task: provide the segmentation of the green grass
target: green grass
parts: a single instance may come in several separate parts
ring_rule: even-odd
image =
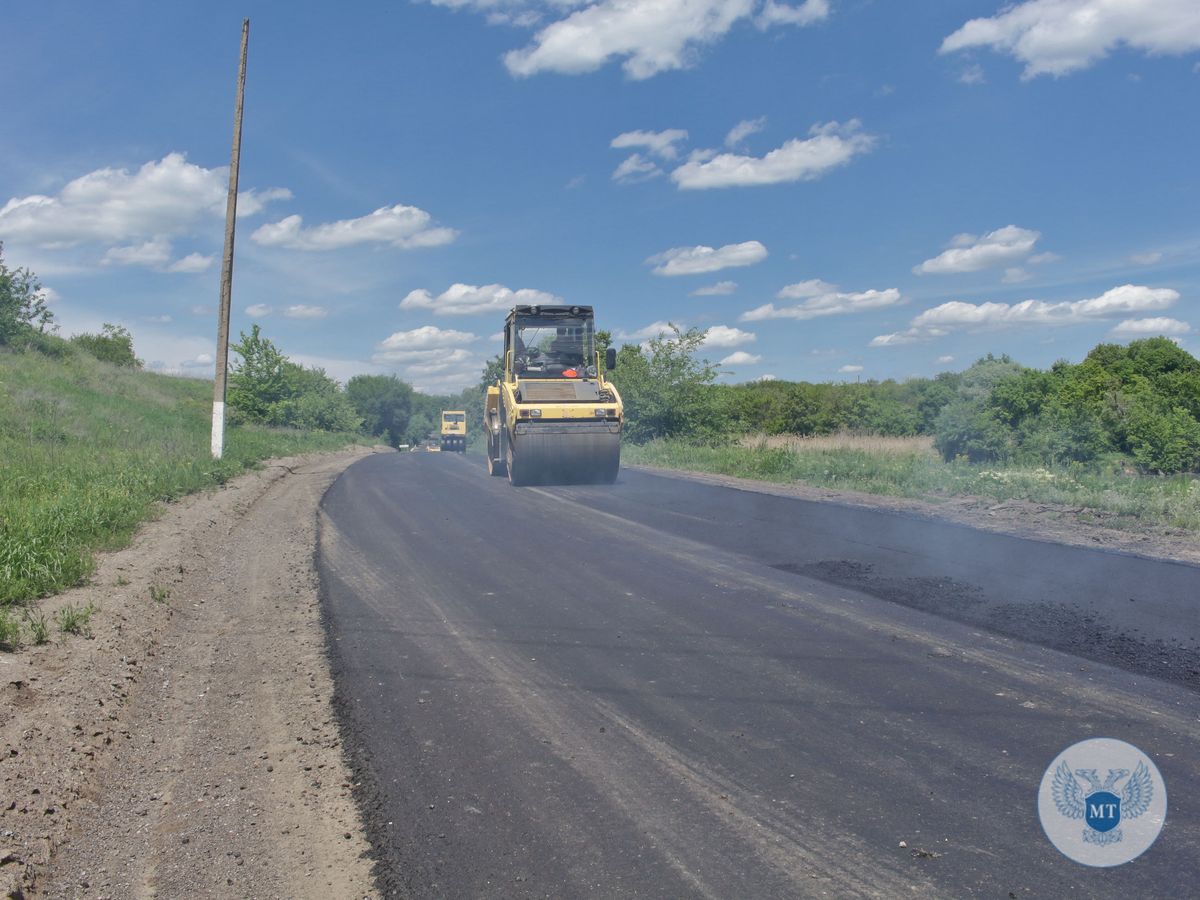
[[[0,350],[0,609],[52,593],[83,581],[91,573],[93,552],[125,545],[138,524],[153,515],[156,504],[223,483],[266,458],[341,447],[353,442],[356,436],[249,427],[229,429],[224,459],[215,462],[210,455],[211,382],[119,369],[76,351],[59,358]]]
[[[56,618],[61,636],[71,634],[91,637],[91,618],[96,609],[93,605],[79,606],[68,604],[57,611]]]
[[[1078,510],[1081,517],[1132,531],[1147,523],[1200,532],[1200,478],[1193,476],[1156,477],[1128,474],[1118,465],[1111,470],[1074,468],[1058,469],[1012,465],[973,465],[964,461],[944,462],[924,438],[886,440],[826,437],[753,440],[737,445],[706,447],[669,439],[622,447],[625,462],[736,476],[775,483],[794,483],[935,501],[961,496],[974,496],[999,501],[1018,499],[1065,505]]]

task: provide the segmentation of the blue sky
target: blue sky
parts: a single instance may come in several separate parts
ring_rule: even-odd
[[[842,0],[447,0],[355,4],[345,13],[317,3],[41,3],[0,9],[6,124],[0,132],[0,232],[6,264],[36,271],[65,333],[126,324],[140,356],[164,371],[211,376],[240,19],[251,19],[232,332],[258,324],[287,354],[344,380],[360,372],[394,372],[430,393],[474,384],[509,305],[554,299],[595,306],[599,325],[635,342],[669,322],[712,329],[705,355],[722,364],[726,380],[903,378],[962,368],[989,351],[1035,366],[1081,358],[1095,343],[1165,333],[1200,354],[1200,6],[1192,0],[1059,0],[897,3]]]

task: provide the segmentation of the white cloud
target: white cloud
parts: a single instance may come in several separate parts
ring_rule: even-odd
[[[955,357],[952,355],[942,355],[937,358],[937,363],[943,365],[952,363],[955,361]]]
[[[192,253],[166,266],[166,271],[174,273],[198,273],[208,270],[215,261],[215,257],[210,255],[206,256],[199,253]]]
[[[39,293],[44,302],[48,304],[53,304],[61,301],[61,296],[58,291],[50,287],[43,285]]]
[[[261,245],[309,251],[321,251],[337,249],[360,244],[381,243],[404,249],[440,246],[452,242],[458,235],[454,229],[432,226],[432,218],[429,213],[416,207],[398,205],[380,208],[365,216],[303,228],[301,215],[291,215],[277,222],[262,225],[251,235],[251,239]]]
[[[914,274],[942,274],[972,272],[1018,260],[1029,255],[1040,236],[1039,232],[1010,225],[989,233],[980,238],[969,234],[956,235],[951,241],[951,248],[913,268]]]
[[[980,65],[976,64],[968,67],[961,72],[958,79],[960,83],[970,85],[983,84],[986,80],[984,72]]]
[[[793,139],[760,158],[730,153],[712,154],[711,150],[693,153],[688,161],[674,170],[670,176],[681,189],[707,189],[741,186],[757,186],[816,179],[833,169],[870,150],[877,140],[874,136],[862,133],[859,120],[851,120],[843,124],[834,122],[812,126],[809,139]]]
[[[1052,252],[1044,252],[1042,253],[1033,255],[1028,258],[1027,262],[1031,264],[1043,264],[1058,261],[1062,257]]]
[[[1190,333],[1192,329],[1188,323],[1168,317],[1152,317],[1154,318],[1128,319],[1122,321],[1112,329],[1112,334],[1120,336],[1139,336],[1180,335]]]
[[[328,314],[328,310],[322,306],[304,305],[292,305],[285,309],[283,315],[288,318],[301,319],[324,319]]]
[[[551,305],[563,303],[561,298],[544,291],[529,289],[521,289],[514,291],[502,285],[494,284],[479,286],[456,283],[435,298],[428,290],[420,289],[410,292],[400,303],[401,309],[428,309],[438,314],[451,315],[469,315],[507,312],[514,305]]]
[[[1135,254],[1130,256],[1130,261],[1138,265],[1146,265],[1144,266],[1154,265],[1161,261],[1163,254],[1157,251],[1145,252],[1147,253]]]
[[[904,301],[899,289],[870,290],[854,293],[837,291],[835,286],[816,280],[786,286],[777,295],[782,298],[804,296],[809,298],[794,306],[776,307],[772,302],[743,313],[739,321],[753,321],[788,318],[802,320],[834,315],[846,315],[898,305]],[[819,289],[824,289],[824,293],[811,293]]]
[[[610,146],[615,149],[626,149],[636,147],[643,147],[660,158],[669,160],[677,158],[678,154],[675,144],[688,138],[688,131],[680,129],[667,129],[660,132],[644,131],[640,130],[622,133],[611,141]]]
[[[253,318],[259,318],[264,317],[272,313],[272,307],[266,304],[259,303],[248,306],[244,309],[245,314]]]
[[[848,364],[841,366],[838,370],[839,373],[848,374],[854,374],[861,373],[864,369],[863,365]]]
[[[774,0],[767,0],[761,12],[756,19],[756,23],[762,30],[776,24],[804,26],[815,24],[829,16],[829,0],[806,0],[798,6],[779,3]]]
[[[416,329],[395,332],[379,344],[380,351],[409,352],[439,350],[474,341],[478,339],[475,334],[449,329],[442,329],[435,326],[423,326]]]
[[[768,251],[760,241],[753,240],[741,243],[725,245],[716,249],[706,246],[676,247],[645,259],[646,264],[657,264],[653,270],[654,274],[664,276],[676,276],[711,273],[727,268],[753,265],[767,258]]]
[[[1046,74],[1059,76],[1088,67],[1122,44],[1153,55],[1180,55],[1200,49],[1200,5],[1193,0],[1030,0],[1006,7],[993,17],[970,20],[943,41],[939,51],[944,54],[982,46],[1012,55],[1025,64],[1023,80]]]
[[[760,363],[762,359],[761,355],[752,354],[745,351],[736,351],[721,360],[719,364],[735,366],[754,365]]]
[[[407,374],[415,376],[424,376],[443,373],[450,369],[460,368],[475,356],[471,351],[461,348],[455,348],[443,351],[422,351],[420,356],[409,356],[409,363],[404,370]]]
[[[748,137],[763,130],[767,120],[766,115],[761,117],[741,121],[729,131],[725,139],[725,146],[731,148],[737,147]]]
[[[110,248],[105,254],[102,261],[104,265],[116,264],[121,265],[134,265],[150,267],[161,267],[169,260],[171,252],[171,244],[165,237],[161,236],[139,244]]]
[[[754,16],[760,0],[598,0],[540,29],[528,46],[505,54],[504,61],[511,75],[523,77],[549,71],[570,74],[591,72],[616,59],[622,59],[624,71],[631,79],[645,79],[665,71],[687,68],[699,58],[701,48],[724,37],[736,22]],[[767,0],[755,20],[760,27],[815,24],[828,16],[828,0],[809,0],[795,7]],[[568,0],[562,3],[548,2],[545,7],[552,15],[577,4]],[[488,0],[476,0],[471,5],[484,8],[494,5]]]
[[[1028,280],[1032,277],[1029,272],[1020,267],[1011,267],[1006,269],[1001,281],[1006,284],[1014,284],[1023,282]]]
[[[803,299],[825,295],[837,291],[837,286],[819,279],[811,279],[787,285],[778,291],[776,296],[780,299]]]
[[[131,246],[188,233],[198,225],[220,220],[225,211],[228,168],[207,169],[188,162],[183,153],[172,153],[157,161],[147,162],[132,174],[127,169],[101,168],[68,182],[56,196],[35,195],[11,198],[0,210],[0,231],[8,240],[28,242],[42,248],[61,249],[83,243],[116,244],[126,242]],[[260,211],[267,202],[292,196],[286,189],[276,188],[259,193],[251,189],[239,195],[239,212],[246,216]]]
[[[1074,301],[1049,302],[1037,300],[1027,300],[1012,304],[997,302],[974,304],[958,301],[951,301],[924,311],[912,320],[908,330],[874,337],[870,343],[873,347],[893,346],[945,335],[956,329],[969,328],[977,329],[1029,325],[1069,325],[1168,308],[1177,302],[1180,296],[1176,290],[1126,284],[1112,289],[1097,297]]]
[[[427,395],[448,394],[457,393],[468,387],[472,387],[479,382],[484,363],[480,361],[475,367],[463,367],[456,371],[443,374],[420,377],[412,382],[414,390]]]
[[[756,334],[733,327],[717,325],[707,329],[704,340],[700,347],[709,348],[727,348],[755,342],[757,338]]]
[[[614,332],[614,338],[623,341],[642,341],[658,337],[662,335],[671,333],[672,323],[660,320],[632,332],[618,330]]]
[[[753,380],[759,382],[764,382],[777,380],[777,376],[773,374],[762,374]]]
[[[622,162],[614,171],[612,175],[612,180],[622,183],[635,183],[649,180],[664,174],[661,168],[651,160],[639,154],[635,153]]]
[[[689,293],[690,296],[721,296],[733,294],[737,288],[737,283],[733,281],[728,280],[718,282],[714,284],[698,288]]]

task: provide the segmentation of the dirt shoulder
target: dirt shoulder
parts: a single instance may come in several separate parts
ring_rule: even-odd
[[[841,491],[801,484],[779,484],[723,475],[685,471],[637,464],[631,467],[663,476],[699,481],[749,491],[821,502],[890,510],[1025,538],[1127,553],[1153,558],[1200,564],[1200,538],[1187,530],[1149,524],[1137,532],[1106,527],[1093,521],[1096,511],[1073,507],[1015,499],[999,502],[989,498],[962,496],[935,502],[852,491]]]
[[[335,719],[313,558],[318,502],[337,475],[371,449],[358,449],[275,461],[217,491],[188,497],[142,528],[130,548],[102,556],[91,584],[42,603],[48,618],[65,604],[96,606],[91,638],[75,637],[0,657],[0,887],[9,897],[362,897],[375,895],[365,840]]]

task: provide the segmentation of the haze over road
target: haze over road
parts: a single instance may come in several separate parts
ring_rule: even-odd
[[[424,453],[372,456],[350,467],[324,497],[319,562],[343,715],[364,783],[369,829],[391,890],[418,896],[674,897],[917,896],[965,897],[1170,896],[1200,881],[1200,696],[1189,670],[1200,628],[1179,603],[1195,598],[1200,569],[1020,540],[894,514],[811,503],[625,470],[614,487],[512,488],[471,457]],[[1165,779],[1171,803],[1159,842],[1134,863],[1103,871],[1070,863],[1045,839],[1036,814],[1036,790],[1048,762],[1072,743],[1099,735],[1127,740],[1153,757]],[[977,622],[1019,631],[1024,621],[1061,646],[1063,622],[1104,642],[1128,627],[1131,596],[1147,639],[1108,640],[1092,657],[1134,646],[1125,670],[993,632]],[[1148,677],[1156,646],[1174,682]]]

